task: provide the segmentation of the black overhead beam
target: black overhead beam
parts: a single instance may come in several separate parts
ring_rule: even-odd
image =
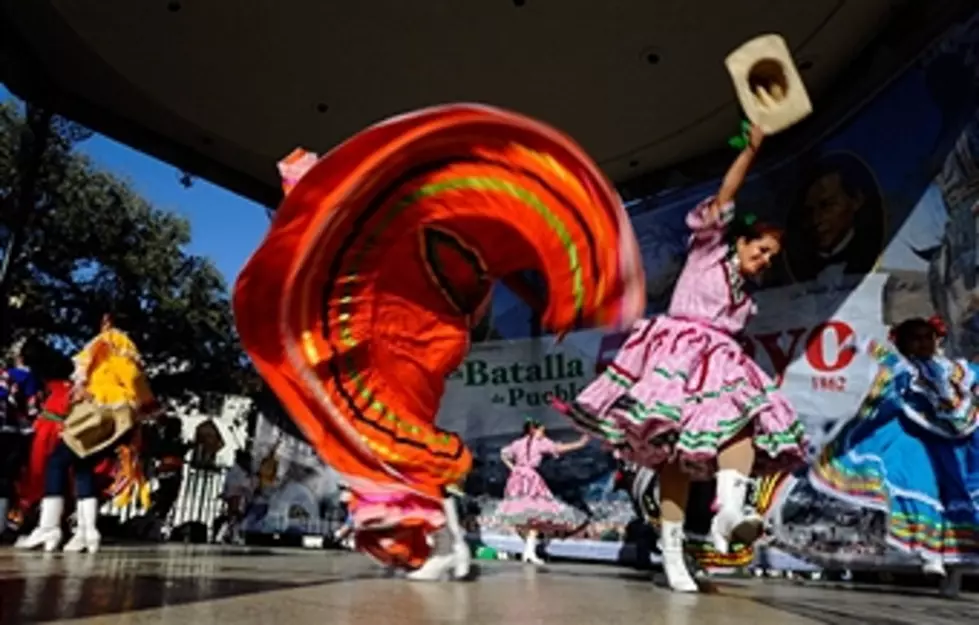
[[[87,67],[110,81],[116,94],[130,101],[141,101],[146,108],[159,108],[154,103],[131,87],[127,81],[90,50],[78,36],[46,3],[17,0],[0,0],[0,82],[21,99],[29,100],[58,114],[78,122],[93,130],[155,157],[195,176],[205,179],[268,207],[275,207],[281,199],[281,188],[223,164],[215,157],[178,141],[155,128],[146,127],[78,94],[64,90],[51,75],[43,62],[41,52],[24,32],[41,32],[34,27],[43,23],[43,32],[48,33],[61,49],[70,52],[71,63],[78,67]],[[270,171],[274,171],[275,163],[269,163]],[[202,129],[199,136],[206,137],[206,132]]]
[[[0,80],[15,94],[83,124],[96,131],[271,208],[280,203],[281,191],[277,184],[255,177],[224,164],[207,150],[206,130],[200,129],[200,148],[170,136],[158,129],[146,127],[80,95],[61,88],[47,70],[40,53],[24,32],[39,32],[34,28],[43,23],[43,31],[54,37],[62,49],[70,50],[73,64],[90,68],[111,83],[130,101],[141,101],[145,107],[160,108],[129,86],[127,81],[90,50],[71,28],[46,3],[17,0],[0,0]],[[891,18],[885,28],[815,104],[815,114],[788,132],[773,138],[765,151],[762,166],[803,150],[817,142],[851,114],[927,45],[954,23],[965,19],[976,9],[973,0],[944,0],[938,3],[919,0],[898,0]],[[731,159],[731,151],[725,146],[718,146],[717,150],[674,166],[644,174],[620,184],[620,191],[626,200],[650,196],[663,189],[720,175]],[[276,164],[269,162],[270,173]]]

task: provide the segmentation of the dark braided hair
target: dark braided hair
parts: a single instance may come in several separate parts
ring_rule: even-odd
[[[523,433],[526,438],[527,436],[526,447],[526,452],[529,459],[529,457],[533,438],[532,434],[535,429],[541,426],[541,424],[537,419],[529,418],[524,422]]]

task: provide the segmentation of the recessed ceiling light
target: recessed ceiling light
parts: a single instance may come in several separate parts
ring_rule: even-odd
[[[813,68],[814,62],[811,60],[802,60],[798,65],[798,69],[801,71],[807,71]]]
[[[639,164],[639,160],[630,160],[628,164],[630,168],[634,168],[638,166]]]
[[[662,59],[662,54],[660,50],[653,46],[650,46],[643,49],[640,54],[640,59],[645,63],[649,65],[658,65]]]
[[[325,113],[329,110],[329,106],[325,103],[321,102],[316,105],[316,110],[320,113]]]
[[[176,0],[172,0],[167,3],[167,7],[168,11],[173,12],[177,12],[181,10],[182,6],[180,2]]]
[[[513,3],[515,7],[522,7],[526,4],[526,0],[513,0]]]

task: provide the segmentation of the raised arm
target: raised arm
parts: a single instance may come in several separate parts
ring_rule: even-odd
[[[555,443],[555,450],[557,454],[562,454],[579,450],[585,447],[588,443],[590,439],[587,435],[582,435],[578,440],[568,443]]]
[[[764,137],[762,130],[756,125],[752,125],[750,132],[748,145],[738,156],[725,174],[718,192],[711,207],[712,216],[717,220],[720,216],[720,212],[723,207],[733,202],[736,195],[741,188],[757,152],[760,148]]]

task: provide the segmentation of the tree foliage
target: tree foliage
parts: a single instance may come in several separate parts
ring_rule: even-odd
[[[83,128],[55,117],[49,125],[50,137],[42,157],[33,202],[23,228],[23,244],[11,263],[9,293],[13,304],[7,318],[15,335],[36,334],[65,351],[74,350],[95,335],[101,314],[109,311],[139,346],[152,377],[153,389],[163,398],[187,400],[196,397],[249,392],[255,379],[237,341],[225,282],[210,260],[185,251],[191,235],[189,223],[179,216],[156,209],[120,178],[99,169],[74,147],[88,136]],[[9,242],[9,233],[18,227],[12,200],[21,176],[18,146],[29,130],[23,112],[11,103],[0,105],[0,223],[5,231],[2,240]]]

